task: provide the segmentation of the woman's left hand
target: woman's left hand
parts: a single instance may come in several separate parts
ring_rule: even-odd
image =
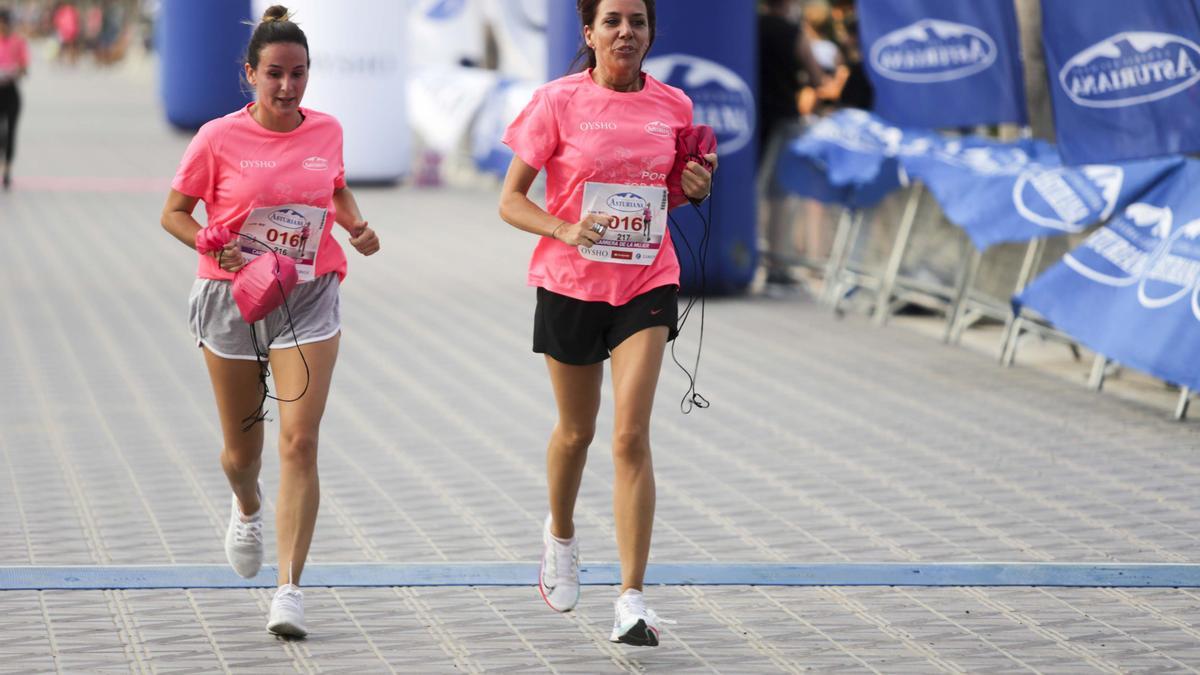
[[[712,174],[716,171],[718,162],[716,153],[711,153],[704,156],[705,160],[712,166],[711,172],[696,162],[692,161],[687,164],[681,175],[681,186],[684,193],[688,198],[697,201],[702,201],[710,194],[712,185]]]
[[[357,220],[347,228],[351,235],[350,242],[359,253],[365,256],[369,256],[379,251],[380,247],[380,241],[374,230],[369,227],[367,221]]]

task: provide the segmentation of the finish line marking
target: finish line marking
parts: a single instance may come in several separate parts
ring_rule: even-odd
[[[795,564],[751,563],[650,563],[644,580],[650,585],[687,585],[986,587],[1007,586],[1044,587],[1200,587],[1200,564],[1132,563],[827,563]],[[226,564],[212,565],[78,566],[0,566],[0,591],[26,590],[191,589],[274,588],[277,569],[267,566],[253,579],[241,579]],[[534,562],[479,562],[475,563],[377,563],[311,564],[304,569],[304,586],[318,587],[535,586],[539,565]],[[620,585],[619,564],[601,563],[581,566],[581,582],[585,585]]]

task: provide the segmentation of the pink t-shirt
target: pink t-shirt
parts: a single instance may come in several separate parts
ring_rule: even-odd
[[[7,37],[0,37],[0,84],[13,78],[18,70],[29,67],[29,60],[27,44],[24,38],[14,32]]]
[[[580,220],[585,182],[666,187],[666,177],[675,162],[675,135],[693,122],[692,102],[682,91],[644,75],[644,87],[638,92],[617,92],[594,83],[590,70],[551,81],[536,90],[532,100],[506,131],[503,140],[524,163],[537,170],[546,169],[546,211],[571,224]],[[528,284],[584,301],[603,301],[618,307],[638,295],[664,285],[679,285],[680,268],[668,229],[655,262],[645,266],[608,263],[586,259],[572,246],[548,237],[541,238],[534,251],[528,273]]]
[[[80,26],[79,11],[72,5],[68,4],[59,7],[52,19],[59,37],[62,42],[72,42],[77,39]]]
[[[336,214],[333,202],[333,190],[345,187],[342,126],[330,115],[303,108],[304,121],[292,132],[275,132],[262,127],[249,113],[249,103],[245,108],[205,124],[191,141],[171,186],[180,193],[203,200],[207,214],[207,227],[225,227],[236,233],[253,208],[291,204],[304,204],[328,210],[314,269],[315,277],[334,271],[344,280],[347,270],[346,256],[332,234]],[[233,279],[211,256],[200,255],[198,277],[210,279]]]

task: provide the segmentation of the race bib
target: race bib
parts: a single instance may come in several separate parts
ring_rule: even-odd
[[[579,246],[580,255],[595,261],[624,264],[649,265],[656,259],[666,233],[668,204],[668,192],[664,187],[639,186],[586,182],[584,190],[582,213],[608,215],[614,219],[601,240],[590,248]]]
[[[295,259],[299,281],[302,283],[313,280],[315,263],[326,220],[327,209],[298,204],[287,205],[256,208],[252,210],[240,229],[240,234],[248,236],[238,237],[243,255],[249,260],[271,251]]]

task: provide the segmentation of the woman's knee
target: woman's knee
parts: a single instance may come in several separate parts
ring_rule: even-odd
[[[316,433],[305,431],[285,431],[280,434],[279,450],[281,464],[284,464],[304,469],[311,469],[316,467],[317,459],[318,437]]]
[[[258,465],[261,459],[262,450],[261,446],[250,446],[226,445],[223,450],[222,457],[222,463],[226,469],[240,472],[249,470]]]
[[[618,465],[637,467],[645,463],[650,458],[650,443],[648,427],[640,426],[631,426],[616,429],[613,438],[613,452],[614,462]]]
[[[565,424],[560,421],[555,430],[555,435],[561,446],[572,452],[583,452],[587,450],[595,437],[595,424]]]

